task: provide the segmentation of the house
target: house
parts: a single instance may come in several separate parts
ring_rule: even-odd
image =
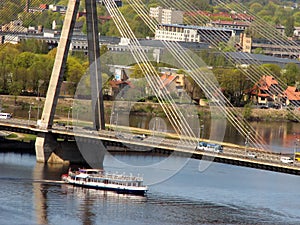
[[[284,97],[286,104],[287,105],[291,105],[289,104],[299,107],[300,105],[300,89],[299,89],[295,86],[288,86],[288,87],[284,92]]]
[[[250,91],[250,99],[255,103],[259,105],[266,105],[278,103],[280,99],[280,95],[279,91],[278,82],[273,76],[263,75],[260,79],[253,87]]]
[[[179,96],[181,96],[183,91],[184,85],[184,75],[182,74],[174,74],[169,72],[165,72],[161,77],[162,82],[165,88],[171,93],[175,93]]]
[[[126,73],[124,69],[121,69],[120,72],[120,74],[116,73],[115,78],[114,80],[110,80],[109,82],[110,86],[110,89],[107,94],[111,96],[113,100],[114,99],[115,99],[119,94],[123,88],[124,88],[129,85],[129,86],[131,85],[129,81],[128,82],[129,77]],[[122,98],[122,96],[118,96],[120,98]]]
[[[19,19],[15,20],[10,22],[11,23],[6,24],[1,27],[2,32],[6,32],[23,33],[27,33],[28,29],[27,28],[23,26],[23,21]]]

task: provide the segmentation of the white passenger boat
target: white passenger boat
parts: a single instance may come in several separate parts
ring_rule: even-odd
[[[61,175],[64,182],[78,186],[107,190],[115,191],[119,193],[127,193],[134,194],[143,195],[147,192],[148,188],[147,186],[143,185],[143,178],[139,176],[135,176],[122,174],[108,173],[100,169],[80,169],[77,171],[73,171],[69,170],[68,174]]]

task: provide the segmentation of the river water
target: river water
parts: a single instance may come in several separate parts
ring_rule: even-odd
[[[125,154],[105,157],[104,166],[106,170],[114,171],[131,172],[124,164],[129,164],[141,169],[141,173],[151,173],[153,178],[166,174],[165,178],[152,183],[149,187],[149,191],[145,197],[117,194],[113,192],[77,188],[64,184],[58,183],[61,175],[66,172],[68,168],[57,165],[45,165],[36,163],[34,155],[10,153],[0,153],[0,224],[7,225],[59,224],[74,225],[81,224],[85,225],[100,224],[155,224],[159,225],[166,224],[284,224],[300,224],[300,207],[299,194],[300,180],[297,176],[215,163],[211,163],[205,170],[199,171],[199,160],[189,159],[183,167],[175,171],[166,166],[158,166],[146,172],[147,168],[139,165],[147,165],[160,164],[166,157],[152,155],[152,156]]]

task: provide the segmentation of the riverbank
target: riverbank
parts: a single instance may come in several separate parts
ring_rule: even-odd
[[[41,116],[45,98],[40,98],[24,96],[16,96],[1,95],[0,99],[2,111],[12,113],[15,118],[29,119],[36,120]],[[253,108],[234,108],[236,112],[241,116],[238,117],[243,117],[250,121],[290,121],[299,122],[300,114],[300,110],[276,109],[271,108],[269,109],[263,109]],[[125,102],[123,108],[127,110],[130,109],[130,114],[147,115],[151,115],[162,116],[164,113],[159,103],[145,102]],[[59,98],[55,118],[58,121],[67,119],[72,109],[75,110],[73,105],[74,99],[72,98]],[[209,119],[211,115],[211,111],[214,107],[202,106],[195,106],[195,107],[200,118]],[[110,116],[114,105],[114,101],[105,101],[104,104],[106,123],[109,123]],[[86,108],[90,102],[86,99]],[[86,114],[90,113],[87,109]],[[118,108],[122,110],[122,106]]]

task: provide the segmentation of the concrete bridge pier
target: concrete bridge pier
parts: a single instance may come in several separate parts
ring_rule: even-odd
[[[45,163],[48,162],[49,159],[53,152],[55,152],[58,148],[58,144],[56,140],[53,136],[52,134],[48,133],[44,132],[46,133],[40,133],[37,135],[35,144],[36,158],[37,162]],[[58,156],[57,163],[58,161],[62,162],[61,161]]]
[[[66,13],[59,43],[46,97],[46,98],[39,128],[42,130],[38,135],[36,139],[36,158],[38,162],[49,163],[49,162],[58,163],[63,163],[67,160],[75,163],[77,154],[79,161],[87,161],[94,168],[102,168],[104,155],[103,150],[99,151],[96,146],[85,143],[79,148],[83,150],[84,157],[79,151],[77,145],[82,145],[82,143],[77,143],[74,141],[70,141],[58,142],[57,140],[51,131],[55,114],[56,107],[63,78],[65,71],[68,53],[79,6],[80,0],[69,0],[68,7]],[[94,126],[96,130],[105,129],[103,100],[102,91],[102,80],[100,66],[100,60],[99,39],[96,1],[92,0],[86,0],[87,19],[88,43],[91,80],[93,117],[94,118]]]
[[[64,164],[75,163],[82,164],[86,164],[85,160],[80,153],[80,152],[75,141],[67,141],[69,140],[61,141],[57,141],[57,139],[53,134],[49,133],[39,133],[37,136],[35,146],[36,154],[36,158],[37,162],[45,163]]]

